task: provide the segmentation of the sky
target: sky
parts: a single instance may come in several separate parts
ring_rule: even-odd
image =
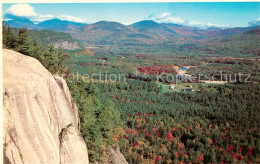
[[[223,28],[234,27],[243,27],[255,25],[260,25],[260,2],[225,2],[220,3],[210,2],[204,3],[198,2],[200,3],[68,3],[46,4],[42,3],[24,4],[3,4],[3,19],[8,20],[20,18],[27,18],[36,23],[55,18],[83,23],[94,23],[100,21],[115,21],[127,25],[144,20],[153,20],[159,23],[171,23],[180,24],[202,28],[213,27],[219,27]]]

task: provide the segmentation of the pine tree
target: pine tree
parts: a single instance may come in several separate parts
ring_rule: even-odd
[[[56,73],[58,69],[58,55],[55,51],[54,46],[55,45],[51,44],[48,46],[48,50],[45,54],[45,59],[44,63],[46,68],[52,73]]]
[[[19,29],[18,35],[17,38],[17,46],[15,48],[17,51],[25,55],[30,55],[30,51],[32,47],[30,47],[30,44],[28,38],[28,32],[26,28],[22,28],[24,29]]]
[[[64,64],[69,62],[70,55],[68,54],[70,53],[63,53],[62,49],[58,49],[57,55],[58,57],[57,71],[58,73],[63,72],[65,68]]]
[[[9,26],[10,25],[5,25],[3,21],[3,28],[2,26],[3,32],[3,46],[4,48],[13,49],[16,47],[16,39]]]

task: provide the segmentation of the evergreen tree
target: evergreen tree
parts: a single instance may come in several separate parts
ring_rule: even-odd
[[[52,73],[57,73],[58,69],[58,55],[55,51],[54,46],[54,44],[50,44],[48,47],[48,51],[45,54],[45,59],[44,63],[46,68]]]
[[[17,40],[16,44],[17,44],[15,48],[17,51],[25,55],[30,55],[30,52],[32,48],[30,45],[30,43],[28,37],[28,30],[25,28],[21,29],[19,29],[18,36],[17,35]]]
[[[16,46],[16,39],[9,26],[10,25],[5,25],[3,21],[3,27],[2,25],[3,33],[3,47],[5,48],[14,49]]]

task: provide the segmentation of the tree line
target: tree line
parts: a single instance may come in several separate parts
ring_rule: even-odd
[[[42,63],[44,67],[48,69],[51,73],[65,73],[69,70],[66,68],[65,63],[69,61],[70,56],[68,53],[64,53],[61,48],[57,50],[54,48],[54,44],[50,44],[47,48],[44,47],[39,43],[35,40],[29,38],[28,34],[28,30],[25,28],[19,29],[17,34],[16,32],[3,22],[3,48],[5,48],[10,49],[35,58]]]

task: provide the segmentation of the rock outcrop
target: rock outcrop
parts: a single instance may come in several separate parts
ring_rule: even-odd
[[[111,158],[110,156],[111,162],[113,164],[128,164],[128,163],[125,159],[122,153],[121,153],[118,145],[115,145],[111,150]]]
[[[4,118],[4,136],[3,140],[4,154],[4,162],[9,163],[88,163],[88,157],[87,148],[83,139],[79,131],[79,121],[77,108],[73,101],[66,83],[63,79],[57,76],[53,77],[36,59],[21,54],[14,51],[3,49],[3,99],[4,108],[3,112]]]
[[[58,42],[54,43],[54,48],[60,48],[68,50],[74,50],[80,48],[77,42],[62,41],[56,41]]]

